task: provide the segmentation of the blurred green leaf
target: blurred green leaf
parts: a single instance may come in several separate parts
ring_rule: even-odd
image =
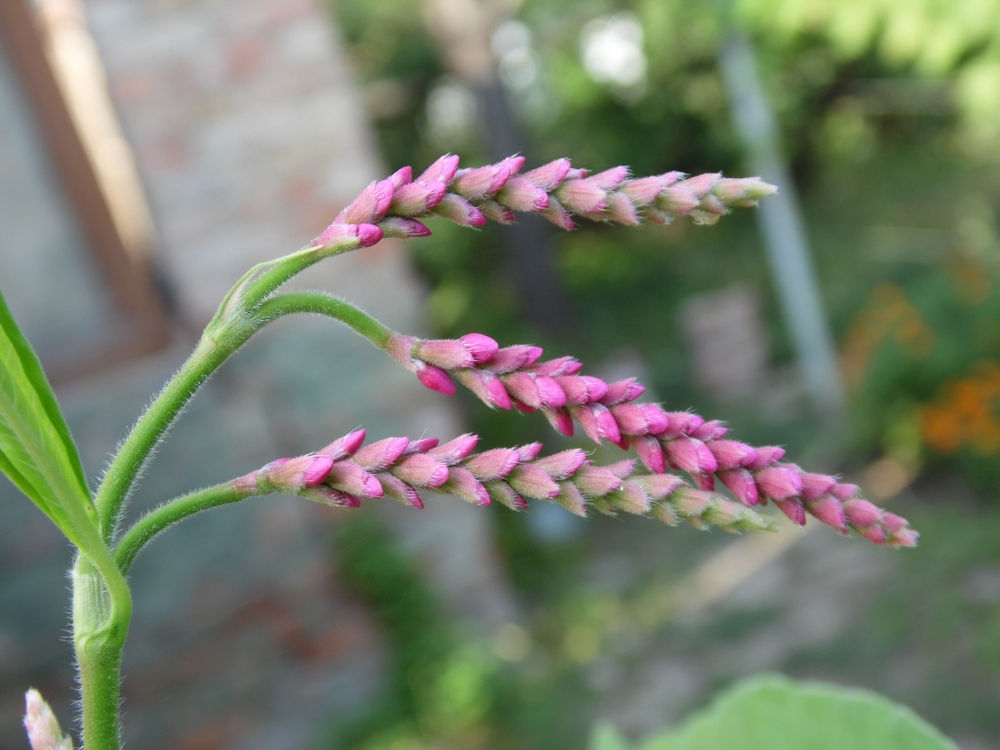
[[[814,683],[798,683],[779,676],[763,676],[743,681],[724,693],[707,709],[693,716],[679,728],[649,739],[640,745],[641,750],[802,750],[956,750],[957,746],[908,709],[874,693]]]
[[[591,739],[590,750],[631,750],[631,746],[623,736],[612,726],[606,723],[599,723],[595,729]]]
[[[86,486],[82,465],[74,442],[35,353],[19,329],[0,293],[0,468],[74,543],[79,543],[80,534],[75,531],[75,525],[81,522],[81,508],[93,518],[94,513]]]

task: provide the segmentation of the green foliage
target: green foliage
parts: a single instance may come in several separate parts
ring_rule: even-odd
[[[35,354],[18,327],[0,293],[0,469],[26,495],[75,543],[82,547],[86,532],[79,525],[89,523],[84,513],[93,518],[94,514],[80,459],[68,428]]]
[[[679,728],[653,737],[633,746],[637,750],[774,750],[842,750],[957,750],[955,745],[908,709],[873,693],[814,683],[797,683],[776,675],[747,679],[725,692],[707,709],[694,715]],[[590,750],[629,750],[629,746],[607,726],[595,731]]]

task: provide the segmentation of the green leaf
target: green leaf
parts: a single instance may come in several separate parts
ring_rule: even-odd
[[[73,541],[79,545],[82,535],[77,527],[82,523],[95,524],[96,517],[87,488],[83,468],[75,444],[36,355],[16,324],[0,293],[0,470],[52,520]]]
[[[743,681],[725,692],[708,708],[692,716],[680,728],[652,737],[640,745],[640,750],[749,750],[887,750],[958,750],[956,745],[908,709],[874,693],[815,683],[798,683],[780,676],[763,676]]]

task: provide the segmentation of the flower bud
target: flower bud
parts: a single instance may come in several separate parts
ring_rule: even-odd
[[[446,154],[440,157],[419,176],[416,180],[425,182],[434,181],[438,181],[448,185],[451,183],[455,176],[460,161],[457,155]]]
[[[669,496],[669,501],[682,518],[700,517],[712,504],[712,500],[706,492],[682,485]]]
[[[565,356],[533,365],[531,369],[534,373],[541,375],[545,375],[556,378],[576,375],[582,368],[582,364],[574,358],[569,356]]]
[[[571,231],[576,228],[572,216],[558,199],[550,195],[548,198],[548,203],[545,208],[540,211],[541,215],[558,227],[567,231]]]
[[[683,185],[676,185],[663,189],[657,203],[657,207],[669,214],[676,216],[686,216],[699,205],[699,198],[694,195],[692,191]]]
[[[480,210],[461,197],[452,193],[445,193],[440,203],[432,209],[433,213],[448,219],[461,226],[480,227],[486,224],[486,218]]]
[[[655,202],[664,187],[662,178],[657,176],[653,176],[632,180],[628,180],[620,186],[620,191],[631,199],[634,204],[640,206],[648,206]]]
[[[391,216],[382,219],[377,226],[383,233],[385,237],[405,239],[416,237],[424,237],[432,234],[430,229],[421,222],[415,219]]]
[[[429,450],[429,454],[439,461],[447,466],[451,466],[468,458],[477,445],[479,439],[477,435],[466,433],[438,447],[434,447]]]
[[[587,454],[578,448],[565,451],[535,460],[534,465],[543,469],[553,480],[565,480],[578,471],[587,461]]]
[[[803,485],[802,479],[798,472],[793,469],[783,466],[773,466],[761,470],[755,473],[754,477],[761,493],[769,498],[776,500],[781,500],[795,497],[801,494]]]
[[[366,437],[366,432],[363,428],[352,432],[336,440],[316,453],[322,455],[331,457],[334,461],[338,461],[355,453],[363,443]]]
[[[719,470],[727,470],[736,468],[756,459],[756,450],[750,446],[741,442],[728,440],[714,440],[705,444],[716,459]]]
[[[847,529],[845,512],[840,502],[833,496],[826,494],[805,502],[806,511],[825,524],[845,533]]]
[[[586,511],[587,505],[586,500],[578,488],[569,481],[559,483],[560,493],[554,500],[575,515],[581,517],[586,517]]]
[[[777,192],[777,187],[765,182],[758,177],[751,177],[747,178],[720,178],[713,187],[712,192],[724,203],[728,206],[737,207],[751,207],[756,205],[759,200]]]
[[[391,175],[388,179],[392,182],[395,188],[397,189],[412,182],[412,168],[409,166],[404,166]]]
[[[449,468],[428,454],[413,454],[404,458],[391,468],[390,473],[410,485],[417,487],[424,487],[432,489],[440,487],[448,480]]]
[[[37,690],[31,688],[26,694],[26,712],[23,721],[32,750],[72,750],[72,740],[64,735],[53,712]]]
[[[571,168],[571,164],[568,159],[560,158],[523,174],[523,178],[544,191],[551,191],[565,179]]]
[[[510,224],[516,222],[516,214],[509,208],[502,205],[494,200],[485,200],[479,204],[480,211],[489,219],[503,225]]]
[[[524,496],[537,499],[554,499],[560,494],[560,488],[556,483],[542,468],[529,464],[519,464],[508,476],[506,481],[515,491]]]
[[[683,480],[678,476],[671,474],[655,474],[637,477],[634,481],[641,485],[653,500],[661,500],[669,496],[684,484]]]
[[[457,389],[454,383],[446,372],[435,366],[416,361],[416,374],[421,383],[430,389],[448,396],[454,395]]]
[[[785,453],[785,449],[775,446],[756,447],[756,457],[748,463],[744,464],[745,468],[753,472],[766,468],[781,460]]]
[[[887,541],[884,529],[880,526],[876,524],[863,528],[859,528],[858,532],[867,539],[877,545],[884,545]]]
[[[508,393],[523,404],[534,410],[542,406],[538,387],[533,377],[527,373],[518,371],[501,376],[502,381]]]
[[[602,189],[608,191],[615,190],[622,185],[628,176],[628,168],[624,166],[618,166],[590,176],[588,180]]]
[[[517,345],[508,347],[500,348],[494,356],[487,362],[483,363],[484,367],[497,374],[502,374],[522,369],[534,364],[542,356],[543,351],[540,347],[529,345]]]
[[[917,546],[917,542],[920,534],[913,529],[905,528],[891,533],[886,542],[890,546],[896,548],[904,547],[907,548],[912,548]]]
[[[636,206],[628,196],[621,192],[616,191],[608,194],[606,210],[610,219],[615,222],[628,226],[634,226],[639,224],[639,216]]]
[[[396,186],[389,179],[370,183],[352,203],[337,216],[336,222],[346,224],[370,224],[381,219],[389,209],[392,202]]]
[[[321,248],[347,246],[359,247],[360,243],[357,226],[350,224],[335,222],[327,227],[322,233],[312,240],[310,244],[312,247]]]
[[[491,408],[500,408],[506,410],[511,409],[511,401],[504,385],[496,375],[489,370],[475,368],[454,371],[455,377],[487,405]]]
[[[523,462],[530,462],[535,460],[538,456],[543,448],[543,444],[539,442],[536,442],[527,444],[516,449],[520,455],[520,460]]]
[[[860,493],[860,488],[858,485],[849,483],[837,483],[830,491],[830,493],[839,500],[844,501],[855,497]]]
[[[668,428],[660,437],[664,439],[675,438],[689,434],[704,424],[704,419],[697,415],[686,412],[671,412],[667,413],[668,421]]]
[[[712,440],[720,439],[725,435],[728,430],[719,420],[713,420],[705,422],[689,432],[689,436],[700,440],[704,442]]]
[[[333,488],[326,485],[319,485],[312,487],[307,487],[303,489],[298,493],[301,497],[333,507],[344,508],[356,508],[361,506],[361,500],[357,496]]]
[[[621,434],[615,418],[607,408],[601,404],[596,403],[577,407],[569,407],[570,412],[591,439],[599,444],[604,439],[617,443],[621,441]]]
[[[425,182],[419,181],[402,186],[396,190],[391,203],[391,210],[393,214],[405,217],[419,216],[435,208],[442,200],[447,190],[446,185],[442,182],[435,181]]]
[[[659,441],[656,438],[649,435],[633,436],[630,441],[643,465],[651,472],[658,474],[666,471],[666,461],[664,453]]]
[[[609,500],[618,508],[628,513],[640,515],[648,513],[651,509],[651,501],[649,496],[640,484],[632,480],[626,480],[620,489],[608,496]]]
[[[836,486],[837,480],[833,477],[825,475],[809,473],[801,473],[802,489],[801,493],[803,501],[808,501],[815,500],[828,493]]]
[[[907,520],[897,515],[887,511],[883,511],[881,524],[889,534],[895,534],[908,526]]]
[[[604,496],[622,487],[622,479],[606,467],[601,467],[590,465],[585,465],[574,475],[573,482],[585,496],[594,498]]]
[[[503,187],[511,176],[511,172],[509,166],[501,164],[472,169],[463,169],[458,172],[452,186],[453,191],[469,200],[480,200],[491,197]]]
[[[607,406],[611,406],[619,404],[633,401],[644,393],[645,387],[641,384],[637,382],[635,378],[628,378],[623,380],[608,384],[608,389],[604,397],[600,399],[601,403]]]
[[[598,214],[607,207],[607,193],[597,185],[589,180],[583,179],[566,179],[555,192],[557,199],[571,212],[583,215]]]
[[[458,338],[466,347],[471,355],[475,363],[481,364],[489,360],[497,354],[499,347],[496,341],[490,337],[479,333],[470,333]]]
[[[351,460],[369,471],[376,472],[383,471],[398,460],[404,453],[410,445],[410,439],[403,437],[385,439],[368,445],[356,452]]]
[[[668,460],[676,467],[691,474],[712,474],[718,469],[718,465],[713,455],[701,441],[686,436],[682,436],[674,439],[662,441]]]
[[[535,212],[543,210],[548,206],[549,198],[545,190],[539,188],[523,177],[511,177],[495,197],[496,201],[515,211],[528,212]]]
[[[720,471],[717,476],[732,493],[739,500],[745,505],[752,506],[759,504],[759,495],[757,486],[750,472],[743,468],[737,466],[736,468]]]
[[[378,477],[383,487],[385,494],[403,504],[418,509],[424,509],[424,503],[415,489],[402,480],[390,473],[381,473]]]
[[[689,178],[678,184],[691,191],[696,198],[700,199],[710,193],[721,177],[721,173],[706,173]]]
[[[438,446],[439,442],[438,438],[424,438],[417,440],[411,440],[409,445],[405,453],[407,455],[414,453],[424,453]]]
[[[786,516],[795,523],[800,526],[804,526],[806,522],[806,516],[805,509],[801,501],[796,498],[785,499],[773,498],[775,503]]]
[[[568,437],[572,437],[575,431],[572,417],[569,412],[564,408],[553,409],[547,408],[542,408],[542,412],[555,430]]]
[[[527,501],[516,492],[508,485],[501,481],[492,481],[485,484],[490,497],[504,505],[510,509],[516,511],[527,509],[528,505]]]
[[[326,479],[326,483],[334,488],[357,496],[371,498],[381,497],[384,493],[382,486],[375,477],[359,465],[350,461],[341,461],[334,464]]]
[[[487,482],[505,478],[517,465],[521,459],[520,453],[513,449],[495,449],[478,454],[469,458],[463,465],[480,481]]]
[[[384,236],[383,230],[373,224],[365,223],[357,225],[357,235],[360,247],[363,248],[372,246],[378,243]]]
[[[448,481],[441,486],[442,490],[448,492],[477,505],[486,506],[491,504],[490,496],[486,488],[473,475],[469,470],[459,466],[450,468]]]
[[[849,499],[843,502],[843,507],[847,521],[852,525],[859,528],[863,527],[867,527],[873,524],[881,523],[882,518],[882,512],[878,507],[866,500],[859,498],[854,499]]]
[[[582,405],[599,401],[608,393],[608,385],[603,380],[590,376],[569,375],[554,378],[566,396],[566,403],[572,405]]]

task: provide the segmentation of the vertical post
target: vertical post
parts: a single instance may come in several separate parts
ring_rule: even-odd
[[[750,43],[743,33],[733,30],[723,40],[719,55],[721,71],[729,98],[737,131],[747,152],[750,169],[768,181],[779,185],[779,193],[761,202],[757,214],[772,273],[785,318],[791,332],[798,361],[814,407],[833,424],[841,422],[845,408],[845,395],[827,319],[824,313],[794,184],[779,148],[779,134],[773,113],[763,92]]]

